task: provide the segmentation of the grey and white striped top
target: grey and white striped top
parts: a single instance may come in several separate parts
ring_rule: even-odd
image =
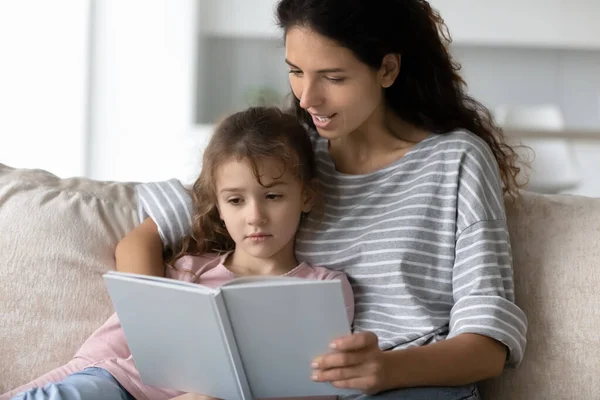
[[[318,137],[314,139],[320,184],[324,203],[323,212],[305,219],[297,235],[296,253],[299,260],[343,271],[349,276],[355,295],[354,332],[371,331],[378,335],[380,348],[388,350],[423,345],[468,332],[485,335],[504,343],[509,349],[508,365],[517,366],[522,359],[526,344],[527,318],[514,302],[512,259],[498,168],[492,152],[484,141],[469,132],[457,131],[442,135],[434,134],[416,145],[403,157],[388,167],[366,175],[346,175],[337,171],[328,151],[327,140]],[[138,188],[141,218],[152,217],[157,224],[163,242],[167,247],[187,233],[190,225],[191,199],[177,180],[167,182],[142,184]]]

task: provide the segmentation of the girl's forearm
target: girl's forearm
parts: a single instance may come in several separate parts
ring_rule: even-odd
[[[148,275],[161,276],[165,276],[162,242],[159,235],[157,226],[152,219],[147,219],[126,235],[118,244],[115,252],[116,264],[117,271]]]
[[[384,352],[386,359],[387,382],[385,386],[390,389],[397,388],[432,386],[462,386],[500,375],[503,370],[507,354],[507,350],[504,345],[490,338],[475,334],[462,334],[452,338],[429,345],[409,348],[404,350],[390,351]]]

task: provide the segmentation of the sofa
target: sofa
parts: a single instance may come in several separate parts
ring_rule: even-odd
[[[0,393],[6,392],[68,361],[87,336],[105,321],[113,311],[101,276],[114,267],[114,249],[119,240],[138,223],[134,183],[94,181],[82,178],[61,179],[43,170],[16,169],[0,164]],[[524,360],[518,369],[509,369],[499,378],[480,383],[483,399],[504,400],[570,399],[600,399],[600,199],[571,196],[551,196],[523,192],[516,201],[507,200],[507,214],[513,247],[516,300],[529,317],[528,345]]]

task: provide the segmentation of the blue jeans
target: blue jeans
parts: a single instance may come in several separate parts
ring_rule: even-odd
[[[365,395],[361,396],[356,400],[444,400],[480,400],[479,392],[476,385],[466,385],[468,386],[456,387],[435,387],[415,388],[401,389],[384,392],[371,396]]]
[[[16,395],[10,400],[135,400],[119,383],[109,372],[104,369],[96,367],[91,367],[70,375],[60,382],[50,383],[41,388],[34,388]]]

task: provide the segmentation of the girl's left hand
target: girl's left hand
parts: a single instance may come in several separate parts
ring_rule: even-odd
[[[379,349],[377,335],[371,332],[365,332],[350,335],[334,340],[330,346],[334,351],[316,358],[311,365],[313,369],[313,380],[320,382],[329,382],[337,387],[357,389],[367,394],[374,394],[387,389],[387,376],[389,372],[384,352]]]

